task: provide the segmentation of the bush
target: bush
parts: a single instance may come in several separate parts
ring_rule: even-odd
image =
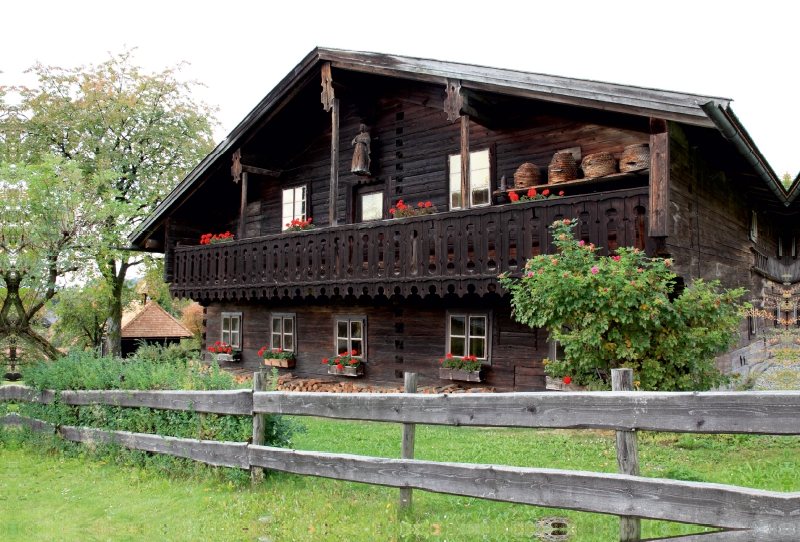
[[[646,257],[639,249],[621,248],[612,256],[600,257],[593,245],[575,239],[572,230],[577,224],[569,219],[555,222],[551,228],[558,254],[537,256],[527,262],[521,278],[501,277],[501,284],[512,293],[512,306],[516,320],[534,327],[544,327],[564,347],[564,359],[548,361],[546,368],[551,376],[569,376],[578,383],[587,384],[598,379],[595,368],[629,367],[634,370],[638,388],[646,390],[704,390],[728,382],[714,363],[714,355],[725,351],[735,342],[740,318],[740,307],[735,303],[744,293],[745,289],[721,290],[718,281],[706,282],[698,280],[675,296],[673,291],[676,277],[670,270],[671,260]]]

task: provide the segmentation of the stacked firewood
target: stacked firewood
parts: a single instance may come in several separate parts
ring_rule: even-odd
[[[317,392],[340,393],[400,393],[404,391],[402,386],[396,387],[387,387],[367,385],[356,382],[352,382],[318,379],[309,379],[296,377],[291,374],[284,374],[278,380],[277,391]],[[451,384],[441,387],[422,387],[418,389],[418,393],[432,394],[449,393],[485,393],[496,392],[495,388],[476,388],[464,389],[455,384]]]

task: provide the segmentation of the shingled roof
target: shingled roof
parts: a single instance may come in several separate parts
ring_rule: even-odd
[[[192,337],[192,333],[181,323],[155,303],[149,302],[141,310],[131,315],[127,321],[123,323],[121,333],[122,338],[127,339],[150,338],[187,338]]]

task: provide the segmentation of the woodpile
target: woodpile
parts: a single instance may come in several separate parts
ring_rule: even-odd
[[[578,176],[578,167],[572,152],[556,152],[548,168],[548,184],[555,184],[575,180]]]
[[[648,143],[626,146],[620,157],[620,172],[626,172],[637,171],[642,169],[646,169],[650,167],[650,148]]]
[[[585,178],[595,178],[616,173],[616,160],[611,152],[601,152],[590,154],[584,157],[581,163],[581,167]]]
[[[313,392],[328,393],[400,393],[404,391],[402,386],[394,387],[388,387],[367,385],[356,382],[346,382],[323,379],[307,379],[288,374],[278,377],[277,391]],[[430,394],[451,393],[490,393],[495,392],[496,388],[471,388],[467,389],[461,388],[456,384],[449,384],[441,387],[432,386],[418,388],[418,393]]]
[[[517,170],[514,175],[514,184],[517,189],[527,188],[533,186],[541,184],[541,173],[538,167],[530,163],[523,163]]]

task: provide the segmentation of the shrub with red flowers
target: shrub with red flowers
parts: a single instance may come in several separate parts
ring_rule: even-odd
[[[706,282],[698,279],[678,293],[674,291],[676,275],[671,271],[672,261],[668,259],[650,258],[641,250],[634,248],[620,248],[611,256],[600,255],[601,249],[576,238],[573,231],[578,221],[566,219],[554,223],[550,229],[558,254],[540,255],[527,261],[520,276],[501,276],[501,283],[512,295],[513,315],[518,322],[548,330],[564,349],[563,359],[549,360],[545,366],[550,377],[569,377],[573,383],[602,387],[595,368],[632,367],[642,390],[707,390],[728,380],[718,370],[713,358],[736,343],[742,308],[737,300],[746,292],[743,288],[723,290],[718,281]]]
[[[559,198],[564,196],[564,191],[560,191],[556,194],[553,193],[547,188],[539,192],[536,188],[530,188],[525,195],[521,196],[513,191],[509,193],[509,199],[513,202],[511,203],[534,201]]]
[[[284,351],[276,349],[269,350],[268,347],[264,346],[258,351],[258,356],[267,359],[284,359],[289,360],[294,359],[294,352],[290,351]]]
[[[337,369],[341,370],[345,367],[357,367],[363,364],[361,359],[354,356],[358,355],[356,349],[351,351],[331,358],[322,358],[322,364],[336,367]]]
[[[286,229],[284,231],[294,232],[295,231],[309,230],[315,227],[312,223],[312,218],[310,217],[304,220],[302,219],[294,219],[290,222],[285,224]]]
[[[200,241],[200,245],[209,244],[214,244],[228,242],[234,240],[234,235],[228,231],[218,234],[207,233],[201,236]]]
[[[213,354],[230,354],[234,351],[231,346],[218,340],[215,344],[206,349]]]
[[[405,204],[401,198],[389,211],[392,218],[401,218],[433,214],[437,212],[436,206],[429,201],[425,202],[419,202],[416,207]]]
[[[448,369],[471,371],[477,371],[481,369],[481,361],[474,356],[456,357],[449,353],[443,358],[439,358],[443,368]]]

